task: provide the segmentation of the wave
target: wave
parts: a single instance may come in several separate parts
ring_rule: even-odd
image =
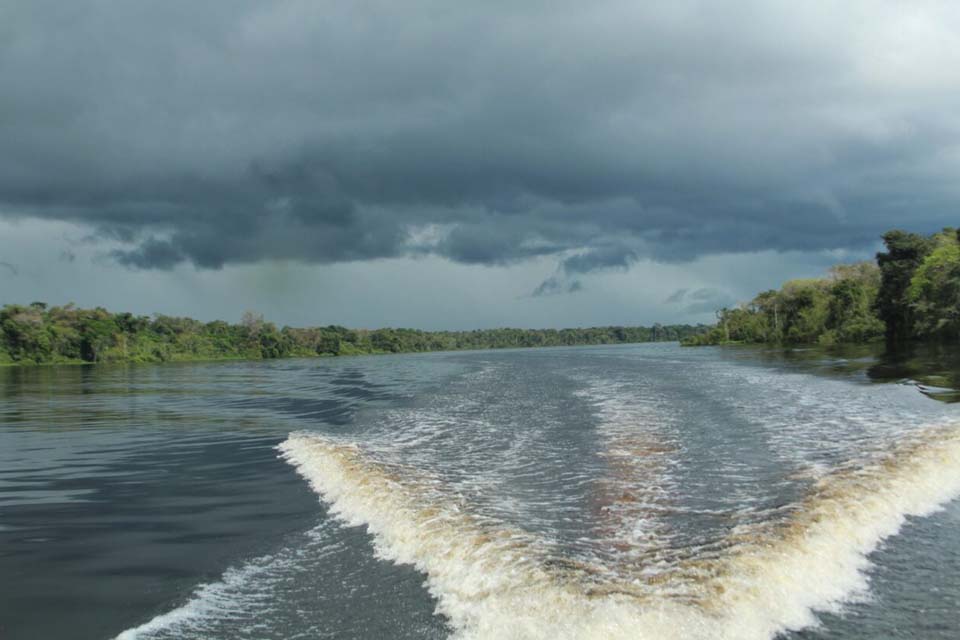
[[[643,554],[616,556],[632,565],[611,570],[596,561],[564,555],[551,541],[471,511],[465,499],[433,475],[400,465],[381,462],[357,445],[314,434],[292,434],[279,448],[282,456],[297,469],[341,520],[351,525],[367,525],[379,557],[414,566],[426,575],[428,587],[460,640],[565,638],[766,640],[781,632],[816,625],[814,611],[831,609],[867,590],[868,555],[885,539],[897,533],[908,516],[926,516],[960,493],[960,427],[925,428],[902,440],[889,451],[820,476],[803,500],[776,510],[768,519],[735,527],[724,540],[707,548],[684,550],[669,567],[647,572]]]
[[[321,558],[344,552],[344,546],[334,538],[327,523],[322,523],[279,551],[254,558],[239,566],[228,569],[220,579],[197,587],[185,603],[138,626],[123,631],[114,640],[167,640],[189,638],[210,638],[214,637],[255,638],[263,637],[263,629],[257,626],[265,617],[275,617],[280,613],[272,606],[277,592],[289,587],[299,572],[309,571]]]

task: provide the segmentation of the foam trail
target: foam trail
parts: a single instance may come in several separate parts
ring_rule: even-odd
[[[927,428],[905,439],[893,451],[861,466],[843,469],[821,478],[788,519],[763,526],[766,531],[745,531],[729,557],[722,561],[709,587],[718,594],[710,606],[748,631],[744,638],[768,638],[785,629],[797,629],[817,624],[812,611],[835,608],[846,599],[867,592],[868,556],[880,542],[898,532],[908,516],[927,516],[960,494],[960,428]]]
[[[469,512],[462,500],[431,476],[371,459],[358,447],[315,435],[293,434],[279,447],[284,458],[296,467],[339,517],[351,524],[367,524],[380,555],[395,562],[412,564],[427,575],[428,586],[461,639],[618,638],[644,639],[767,640],[779,632],[815,625],[814,610],[832,608],[866,588],[867,555],[884,539],[897,533],[907,516],[925,516],[960,493],[960,428],[924,429],[883,457],[828,474],[816,483],[807,498],[789,510],[788,516],[733,531],[721,554],[688,559],[646,581],[636,578],[625,582],[596,567],[555,554],[548,542]],[[636,571],[624,571],[622,575],[642,575]]]
[[[227,637],[233,640],[262,640],[267,637],[312,638],[329,636],[337,621],[330,619],[330,611],[315,611],[318,591],[326,594],[326,603],[347,605],[361,601],[368,596],[364,589],[365,563],[374,564],[367,551],[353,546],[334,523],[325,520],[315,528],[291,536],[273,553],[252,558],[227,570],[220,579],[198,586],[186,602],[118,635],[115,640],[202,640]],[[329,585],[336,585],[338,596],[326,590]],[[397,573],[389,572],[380,576],[395,577]],[[281,636],[274,630],[283,630]]]
[[[165,640],[174,638],[219,637],[225,625],[235,624],[251,633],[242,633],[242,638],[259,637],[256,633],[257,616],[278,615],[271,607],[272,592],[295,576],[308,559],[316,560],[342,551],[342,545],[328,543],[327,525],[322,524],[308,532],[296,546],[286,547],[273,554],[264,555],[253,559],[240,566],[228,569],[220,580],[200,585],[187,602],[140,625],[123,631],[114,640]]]

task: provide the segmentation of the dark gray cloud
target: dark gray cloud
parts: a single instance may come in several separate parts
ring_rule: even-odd
[[[0,261],[0,266],[7,271],[10,275],[15,276],[19,276],[19,270],[16,265],[12,264],[12,263]]]
[[[953,4],[849,3],[811,7],[802,3],[599,2],[451,3],[437,1],[341,3],[303,0],[134,3],[117,0],[6,3],[0,10],[0,212],[87,224],[100,236],[125,245],[111,254],[123,266],[166,269],[185,261],[206,269],[273,258],[332,264],[430,252],[469,264],[501,265],[549,254],[562,259],[556,288],[570,288],[577,274],[628,267],[640,258],[678,262],[713,253],[868,246],[891,225],[929,231],[949,222],[960,200],[957,184],[960,90],[951,71],[960,61],[960,21]]]
[[[673,304],[681,302],[689,291],[689,289],[685,288],[681,288],[676,290],[669,296],[664,300],[664,304]]]
[[[735,304],[735,299],[727,292],[719,289],[705,287],[692,290],[684,288],[676,290],[665,300],[665,304],[680,305],[685,314],[701,314],[715,311]]]
[[[539,297],[563,294],[575,293],[583,290],[582,282],[578,280],[570,280],[556,276],[551,276],[538,285],[531,294],[532,297]]]
[[[602,245],[569,255],[560,261],[557,272],[543,281],[532,293],[534,297],[564,293],[573,293],[583,289],[583,283],[576,276],[599,271],[626,270],[639,259],[638,253],[635,249],[619,244]]]
[[[561,262],[561,266],[566,274],[583,274],[598,270],[615,269],[627,270],[639,257],[635,249],[629,247],[613,245],[615,246],[602,246],[590,249],[584,252],[576,254],[566,258]]]

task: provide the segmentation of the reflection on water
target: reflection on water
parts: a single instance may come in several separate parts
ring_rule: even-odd
[[[930,398],[946,402],[960,402],[960,348],[937,345],[931,345],[880,354],[868,370],[868,374],[873,381],[899,381],[916,384],[919,390]]]
[[[215,579],[236,559],[271,548],[270,540],[314,524],[318,505],[307,489],[276,456],[274,448],[293,429],[313,425],[341,428],[360,407],[402,397],[403,366],[392,374],[401,379],[381,382],[375,372],[356,372],[347,360],[317,368],[313,362],[176,364],[167,365],[0,368],[0,576],[0,638],[106,638],[190,592],[199,581]],[[416,374],[405,378],[415,384]]]
[[[922,393],[935,400],[952,403],[960,401],[960,345],[917,344],[909,345],[897,350],[889,350],[881,344],[864,345],[840,345],[828,347],[811,346],[788,348],[728,346],[723,348],[725,356],[749,362],[760,361],[771,365],[789,367],[801,371],[840,376],[852,380],[858,379],[878,383],[895,383],[913,385]]]

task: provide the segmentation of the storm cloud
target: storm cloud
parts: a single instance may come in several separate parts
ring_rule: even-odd
[[[559,270],[537,295],[578,290],[577,276],[596,270],[624,269],[644,258],[671,264],[713,254],[868,247],[888,227],[935,230],[957,212],[960,162],[960,6],[946,2],[531,2],[517,3],[246,1],[140,3],[116,0],[61,2],[40,0],[5,4],[0,9],[0,215],[80,223],[111,243],[110,259],[134,269],[170,269],[183,262],[210,269],[275,259],[327,264],[429,254],[466,264],[503,265],[554,255]]]
[[[736,301],[728,292],[713,288],[701,288],[693,290],[683,288],[675,291],[665,299],[664,304],[681,305],[684,312],[688,314],[696,314],[711,313],[723,308],[733,305]]]

